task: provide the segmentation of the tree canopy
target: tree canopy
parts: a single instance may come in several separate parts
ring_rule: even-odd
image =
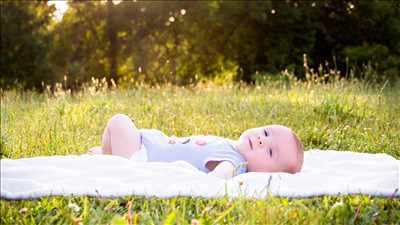
[[[19,83],[25,88],[42,88],[42,82],[47,84],[61,81],[67,75],[69,87],[76,87],[93,77],[105,77],[116,82],[143,82],[151,84],[170,82],[176,84],[186,84],[219,77],[224,80],[240,80],[250,83],[255,81],[257,75],[276,73],[284,69],[288,69],[301,79],[304,75],[303,56],[307,55],[309,66],[315,68],[334,68],[341,71],[341,76],[346,76],[352,70],[354,76],[362,77],[366,70],[375,70],[380,76],[399,77],[400,65],[400,3],[394,0],[390,1],[333,0],[311,1],[278,0],[272,1],[123,1],[117,4],[110,0],[106,1],[69,2],[69,7],[61,21],[54,20],[55,7],[44,2],[1,1],[1,47],[0,84],[4,89]]]

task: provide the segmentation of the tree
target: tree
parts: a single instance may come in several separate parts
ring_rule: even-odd
[[[51,82],[55,80],[53,72],[53,66],[50,62],[49,57],[49,52],[52,39],[52,36],[48,29],[51,20],[50,16],[54,8],[50,7],[44,2],[34,2],[27,4],[23,2],[15,1],[0,1],[1,12],[0,17],[1,22],[0,49],[1,60],[0,67],[0,86],[6,88],[14,85],[17,83],[21,84],[24,88],[31,88],[42,89],[41,81]]]
[[[110,79],[112,79],[117,82],[118,80],[118,69],[117,71],[118,65],[117,57],[118,51],[118,41],[117,37],[118,29],[117,31],[118,25],[114,19],[116,15],[113,2],[112,0],[107,0],[107,16],[106,20],[108,45],[108,52],[107,54],[109,62],[109,71]]]

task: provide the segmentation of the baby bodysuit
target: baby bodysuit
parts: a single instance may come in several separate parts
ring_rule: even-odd
[[[246,172],[246,162],[242,155],[235,149],[232,140],[227,139],[216,136],[192,136],[185,138],[180,138],[183,142],[177,142],[173,144],[168,142],[172,139],[162,132],[162,131],[154,129],[140,129],[141,139],[147,155],[147,161],[152,162],[171,162],[181,160],[188,162],[200,170],[207,173],[211,171],[206,167],[206,163],[210,161],[229,161],[235,166],[235,175],[236,175]],[[195,143],[199,140],[205,141],[206,144],[200,145]]]

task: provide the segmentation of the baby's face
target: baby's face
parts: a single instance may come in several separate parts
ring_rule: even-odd
[[[297,144],[292,132],[291,129],[280,125],[270,125],[268,126],[249,129],[243,132],[236,143],[236,147],[246,160],[248,164],[247,165],[249,172],[283,172],[289,169],[297,171],[301,169],[302,160],[298,158],[298,153]]]

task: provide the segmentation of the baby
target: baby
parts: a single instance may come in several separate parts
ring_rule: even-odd
[[[181,160],[186,161],[202,171],[219,177],[227,179],[239,174],[247,172],[282,172],[295,173],[300,171],[303,163],[303,146],[293,131],[289,128],[279,125],[272,125],[249,129],[243,132],[238,140],[232,140],[215,136],[194,136],[179,138],[174,137],[169,137],[159,130],[153,129],[137,129],[132,121],[128,116],[121,114],[116,114],[109,121],[103,133],[101,147],[94,147],[89,150],[89,154],[107,154],[116,155],[138,161],[148,161],[171,162]]]

